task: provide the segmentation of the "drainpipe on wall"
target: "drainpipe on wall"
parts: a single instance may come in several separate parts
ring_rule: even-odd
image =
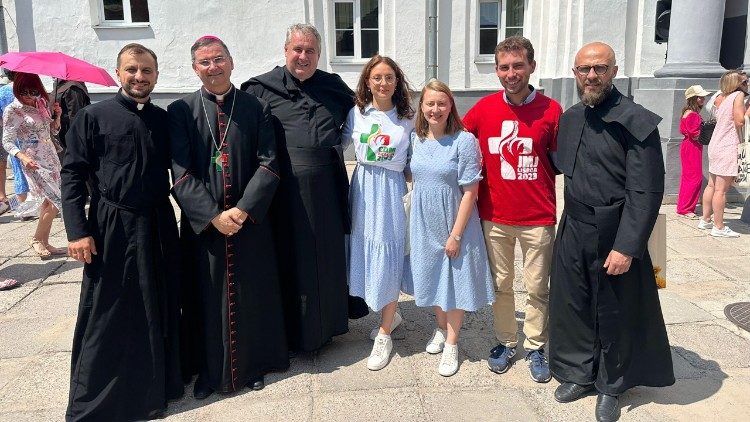
[[[437,62],[437,38],[438,34],[437,25],[437,15],[438,7],[437,0],[428,0],[427,43],[427,80],[434,78],[437,78],[437,71],[438,67]]]
[[[4,17],[5,16],[5,12],[2,0],[0,0],[0,54],[4,54],[8,52],[8,49],[6,33]]]

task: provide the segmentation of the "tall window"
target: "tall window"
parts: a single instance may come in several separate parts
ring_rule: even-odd
[[[120,24],[143,23],[149,22],[148,0],[99,0],[100,6],[100,22],[103,24]]]
[[[478,16],[479,30],[479,54],[494,54],[494,49],[499,41],[509,36],[518,35],[523,35],[524,0],[513,0],[497,1],[479,0]]]
[[[335,57],[368,58],[379,52],[379,0],[360,0],[346,1],[334,0]]]

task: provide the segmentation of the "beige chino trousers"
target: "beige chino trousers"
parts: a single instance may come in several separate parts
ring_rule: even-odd
[[[513,285],[514,273],[515,243],[519,242],[523,257],[523,279],[528,294],[524,310],[525,314],[523,332],[526,338],[523,345],[527,351],[543,348],[548,338],[549,279],[555,233],[555,226],[515,226],[498,224],[482,219],[482,226],[491,270],[495,287],[495,301],[493,305],[494,329],[497,340],[506,347],[515,348],[518,342]]]

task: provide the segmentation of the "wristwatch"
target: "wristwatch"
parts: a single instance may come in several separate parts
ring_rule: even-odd
[[[457,241],[461,241],[461,236],[459,235],[451,235],[452,238]]]

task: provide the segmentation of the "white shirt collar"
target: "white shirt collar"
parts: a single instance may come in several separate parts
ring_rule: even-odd
[[[528,96],[524,99],[520,105],[516,105],[512,103],[509,99],[505,90],[503,92],[503,97],[506,103],[513,106],[522,106],[531,103],[535,98],[537,92],[533,86],[529,85],[530,92]]]

